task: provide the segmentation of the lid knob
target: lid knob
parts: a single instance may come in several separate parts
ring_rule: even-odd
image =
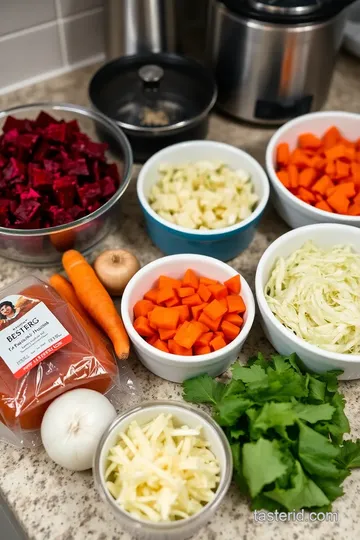
[[[156,65],[150,65],[146,65],[141,67],[138,72],[139,76],[143,82],[144,88],[149,90],[153,90],[157,89],[162,78],[164,74],[164,70],[160,66]]]

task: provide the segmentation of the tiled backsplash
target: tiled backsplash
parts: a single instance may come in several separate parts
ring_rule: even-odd
[[[4,93],[16,88],[44,78],[55,76],[78,67],[104,60],[104,7],[106,0],[0,0],[0,93]],[[206,8],[208,0],[177,0],[181,13],[178,31],[181,32],[183,53],[200,57],[204,47],[204,30],[206,22]]]
[[[78,66],[101,60],[104,54],[103,7],[104,0],[0,0],[0,92],[2,93],[15,87],[43,77],[55,75],[68,71]]]

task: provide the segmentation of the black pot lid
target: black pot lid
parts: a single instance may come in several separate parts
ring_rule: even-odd
[[[290,24],[316,23],[334,17],[355,0],[217,0],[224,4],[229,10],[239,15],[254,19],[262,22]]]
[[[165,53],[148,55],[137,55],[119,58],[103,66],[94,76],[90,84],[89,92],[91,101],[96,108],[114,120],[124,129],[141,134],[148,132],[152,134],[182,129],[206,116],[215,103],[216,97],[216,87],[212,74],[200,64],[194,60],[179,56]]]
[[[261,11],[265,13],[283,15],[289,15],[298,16],[308,14],[322,8],[325,0],[249,0],[249,4],[253,9]]]

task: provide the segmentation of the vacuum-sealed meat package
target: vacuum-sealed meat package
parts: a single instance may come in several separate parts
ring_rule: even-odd
[[[111,345],[100,329],[92,321],[84,319],[72,306],[61,299],[54,289],[36,277],[28,276],[0,291],[0,439],[24,446],[35,446],[40,443],[39,430],[43,416],[51,401],[66,391],[79,387],[91,389],[101,392],[109,397],[121,393],[131,394],[136,392],[131,373],[125,365],[120,368],[126,371],[121,382],[119,375],[119,368]]]

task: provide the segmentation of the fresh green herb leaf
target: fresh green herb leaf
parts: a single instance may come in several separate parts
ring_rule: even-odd
[[[298,417],[299,418],[308,422],[312,424],[318,422],[318,421],[331,420],[335,410],[335,407],[334,407],[328,403],[318,405],[299,403],[294,407],[294,409]]]
[[[269,403],[265,403],[260,412],[252,423],[252,428],[254,432],[265,433],[268,429],[282,426],[283,427],[294,424],[297,416],[291,403],[279,403],[271,402]]]
[[[183,386],[184,392],[183,396],[184,400],[196,403],[209,403],[216,405],[220,400],[226,385],[217,382],[208,375],[202,375],[197,377],[184,381]]]
[[[219,402],[216,407],[216,413],[215,418],[219,425],[224,426],[230,426],[234,425],[244,412],[252,405],[252,401],[251,401],[240,396],[232,396]]]
[[[334,477],[336,478],[339,471],[334,463],[334,459],[338,457],[340,452],[339,448],[334,446],[331,441],[302,422],[299,422],[299,440],[298,453],[301,463],[308,473],[324,477]]]
[[[258,495],[264,486],[269,484],[287,472],[286,466],[281,459],[281,453],[279,449],[277,441],[270,441],[260,437],[256,443],[247,443],[243,445],[243,450],[242,454],[243,460],[243,473],[249,487],[249,490],[252,497]]]
[[[337,459],[338,463],[343,467],[347,468],[347,469],[360,467],[360,439],[355,442],[349,440],[343,441],[343,445],[340,449],[340,453]]]
[[[306,476],[299,462],[296,460],[295,468],[295,472],[291,480],[291,487],[287,489],[283,489],[276,486],[273,490],[262,493],[268,498],[278,502],[285,507],[288,511],[299,510],[302,508],[308,508],[326,505],[330,502],[325,493],[307,476]]]
[[[309,377],[309,400],[324,402],[325,396],[326,386],[325,382],[322,381],[317,379],[311,375]]]
[[[264,369],[259,366],[254,364],[250,367],[242,366],[238,363],[235,363],[232,369],[232,376],[235,381],[241,380],[244,384],[253,383],[257,383],[257,384],[265,382],[267,379],[267,375]]]

